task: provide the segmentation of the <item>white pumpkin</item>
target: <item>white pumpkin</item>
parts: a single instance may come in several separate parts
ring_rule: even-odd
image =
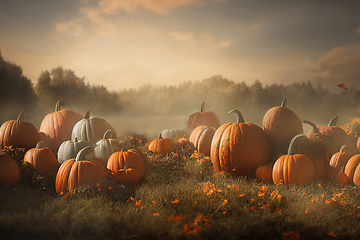
[[[59,163],[61,164],[67,160],[75,158],[78,152],[82,149],[88,146],[92,146],[93,145],[89,142],[84,140],[79,140],[76,138],[73,140],[64,141],[60,146],[59,146],[57,158]],[[90,157],[91,159],[91,156],[87,156],[85,157]],[[93,156],[95,155],[93,154],[92,154]]]
[[[118,140],[114,139],[111,138],[112,132],[111,130],[107,130],[103,136],[103,138],[96,143],[95,146],[94,153],[95,151],[95,159],[99,161],[106,168],[108,158],[109,158],[111,154],[117,151],[121,150]]]

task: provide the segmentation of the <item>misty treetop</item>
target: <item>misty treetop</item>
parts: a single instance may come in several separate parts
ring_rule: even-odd
[[[215,112],[219,115],[221,123],[235,121],[228,111],[236,108],[240,110],[246,121],[261,125],[263,115],[269,108],[280,105],[283,99],[287,100],[287,106],[295,112],[301,120],[310,120],[318,124],[325,124],[335,115],[339,115],[339,124],[345,124],[360,115],[360,90],[353,87],[333,93],[329,92],[326,87],[319,85],[314,86],[310,81],[299,82],[286,85],[282,84],[273,84],[264,86],[259,80],[249,85],[244,82],[235,82],[218,75],[199,81],[185,81],[177,85],[167,85],[163,86],[145,85],[136,89],[123,89],[117,92],[109,92],[105,86],[93,86],[85,82],[85,77],[78,77],[72,70],[59,67],[41,72],[35,86],[22,73],[21,67],[3,60],[0,54],[0,107],[2,111],[1,120],[3,122],[12,118],[16,118],[17,114],[25,107],[36,109],[41,113],[36,115],[37,121],[53,110],[56,102],[60,99],[66,100],[66,108],[71,108],[81,113],[88,111],[92,112],[92,115],[111,114],[115,115],[120,113],[135,116],[166,116],[181,117],[188,116],[194,112],[199,111],[200,104],[205,101],[205,110],[210,110]]]

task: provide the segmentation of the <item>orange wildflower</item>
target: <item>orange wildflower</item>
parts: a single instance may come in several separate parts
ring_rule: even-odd
[[[263,185],[259,190],[264,192],[268,190],[270,188],[267,186]]]
[[[261,198],[265,196],[265,192],[263,192],[259,191],[258,194],[259,197]]]
[[[278,195],[278,191],[275,189],[271,194],[271,196],[272,198],[277,196]]]
[[[172,204],[176,205],[179,204],[180,200],[176,199],[177,200],[172,201]]]
[[[159,213],[153,213],[153,216],[159,216]]]
[[[140,200],[136,202],[136,206],[140,206],[141,204],[141,200]]]

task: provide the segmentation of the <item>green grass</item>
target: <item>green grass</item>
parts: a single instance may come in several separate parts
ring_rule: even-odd
[[[147,174],[141,183],[128,185],[117,184],[110,179],[109,188],[101,189],[94,187],[81,187],[65,195],[60,196],[55,193],[53,177],[41,177],[25,173],[20,182],[13,186],[0,186],[0,227],[1,239],[288,239],[301,237],[301,239],[360,239],[360,190],[353,186],[340,187],[336,185],[319,182],[304,186],[284,186],[260,182],[253,178],[236,177],[223,174],[214,174],[211,168],[200,169],[198,162],[203,156],[196,157],[190,148],[178,149],[164,158],[149,153],[143,143],[126,139],[133,147],[143,152],[146,165]]]

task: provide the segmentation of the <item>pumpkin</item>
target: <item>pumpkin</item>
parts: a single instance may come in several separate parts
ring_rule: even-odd
[[[121,150],[119,143],[116,139],[111,139],[112,132],[113,131],[109,130],[104,133],[104,134],[103,138],[96,143],[95,146],[94,153],[95,151],[95,157],[99,162],[103,164],[104,168],[106,168],[108,159],[112,153],[116,152]]]
[[[117,183],[129,184],[138,183],[140,179],[139,176],[138,172],[134,169],[132,168],[128,168],[128,164],[126,164],[123,169],[121,169],[115,173],[115,179]]]
[[[217,129],[212,139],[210,156],[213,163],[215,172],[218,173],[223,171],[229,173],[240,176],[247,176],[251,175],[256,171],[257,167],[268,162],[270,155],[270,146],[267,134],[258,126],[254,124],[245,122],[241,113],[237,110],[233,110],[228,113],[234,113],[237,117],[237,123],[228,123],[224,124]]]
[[[200,111],[192,114],[189,117],[187,121],[187,126],[186,130],[187,132],[187,136],[190,136],[192,131],[198,126],[203,125],[211,127],[218,128],[220,125],[220,121],[218,116],[215,112],[211,111],[204,111],[204,108],[205,102],[203,102],[200,107]]]
[[[171,139],[178,139],[184,137],[185,133],[184,131],[177,129],[166,129],[161,132],[161,136],[164,138],[167,137]]]
[[[288,153],[278,158],[275,162],[273,168],[272,174],[273,182],[277,185],[281,184],[288,185],[292,184],[297,185],[309,184],[315,180],[315,169],[313,164],[311,160],[304,154],[294,154],[293,148],[297,143],[299,141],[303,138],[303,134],[299,134],[294,137],[291,141],[289,145]]]
[[[23,148],[27,150],[36,146],[36,145],[40,140],[40,136],[38,131],[35,126],[31,123],[24,120],[24,113],[29,109],[25,108],[19,114],[17,120],[9,120],[3,123],[0,128],[0,146],[11,146],[11,145],[15,148]]]
[[[356,154],[350,158],[345,166],[344,172],[347,176],[349,179],[350,183],[354,183],[353,182],[358,186],[360,186],[359,184],[360,182],[359,176],[360,172],[356,169],[360,168],[360,154]],[[354,182],[356,181],[357,183]]]
[[[173,146],[172,141],[168,138],[166,137],[164,138],[160,135],[158,139],[154,139],[153,142],[152,140],[148,146],[148,150],[154,153],[162,154],[162,156],[164,156],[173,151]]]
[[[263,165],[262,165],[257,168],[255,173],[256,179],[270,183],[272,183],[273,182],[272,177],[273,164],[272,163],[268,163]]]
[[[340,148],[339,152],[335,153],[331,156],[329,164],[336,169],[340,170],[341,167],[346,165],[351,156],[351,155],[344,151],[346,146],[347,145],[344,145]]]
[[[134,149],[130,149],[126,150],[124,144],[123,147],[120,151],[115,152],[111,154],[107,162],[107,168],[111,171],[114,176],[120,170],[125,168],[125,166],[136,170],[139,176],[139,180],[143,179],[145,175],[145,166],[143,157],[140,152]]]
[[[212,139],[216,131],[216,129],[212,127],[201,125],[200,125],[193,130],[188,140],[192,143],[199,153],[202,153],[208,156],[210,156],[210,151]]]
[[[61,164],[70,159],[76,158],[76,156],[80,150],[88,146],[92,146],[93,145],[89,142],[84,140],[79,140],[76,138],[73,140],[64,141],[60,146],[58,150],[57,157],[59,163]],[[89,156],[91,158],[95,156]]]
[[[9,185],[16,184],[20,179],[20,170],[18,165],[14,159],[10,156],[4,153],[0,150],[0,185]]]
[[[359,137],[356,142],[356,146],[359,153],[360,151],[360,137]]]
[[[40,127],[40,131],[39,129],[41,139],[44,143],[43,142],[44,146],[50,148],[54,153],[58,152],[59,147],[63,142],[71,139],[72,130],[75,124],[83,118],[83,116],[75,111],[66,109],[61,110],[61,106],[64,102],[63,100],[59,100],[55,106],[55,111],[46,115],[42,121]]]
[[[186,138],[179,138],[177,142],[179,150],[180,149],[185,147],[186,146],[190,146],[188,147],[192,148],[194,147],[192,143]]]
[[[67,191],[72,190],[83,185],[90,185],[92,186],[96,184],[100,187],[105,183],[106,172],[102,165],[96,160],[92,159],[88,160],[84,160],[84,156],[94,151],[94,146],[88,146],[79,151],[75,159],[70,159],[64,162],[60,167],[57,173],[55,183],[55,188],[57,193],[60,194],[66,193]]]
[[[265,114],[263,118],[262,125],[263,129],[273,141],[279,141],[289,143],[293,137],[298,134],[303,133],[303,128],[301,120],[298,117],[292,110],[286,107],[286,100],[283,100],[281,106],[277,106],[269,109]]]
[[[347,185],[352,183],[352,180],[346,175],[344,171],[344,167],[343,167],[342,167],[339,172],[338,170],[337,179],[337,183],[342,187],[346,186]]]
[[[58,162],[55,154],[48,147],[44,147],[42,141],[39,141],[36,146],[35,148],[32,148],[28,150],[25,154],[24,158],[24,162],[27,162],[31,164],[38,175],[44,176],[48,175],[55,174],[59,167],[59,163]]]
[[[81,120],[76,123],[72,129],[71,140],[73,140],[76,138],[90,142],[92,144],[96,144],[96,142],[102,139],[105,132],[110,129],[112,134],[111,135],[112,140],[113,139],[117,139],[117,135],[115,130],[104,118],[96,117],[90,117],[90,112],[88,111],[85,115],[84,119]]]

